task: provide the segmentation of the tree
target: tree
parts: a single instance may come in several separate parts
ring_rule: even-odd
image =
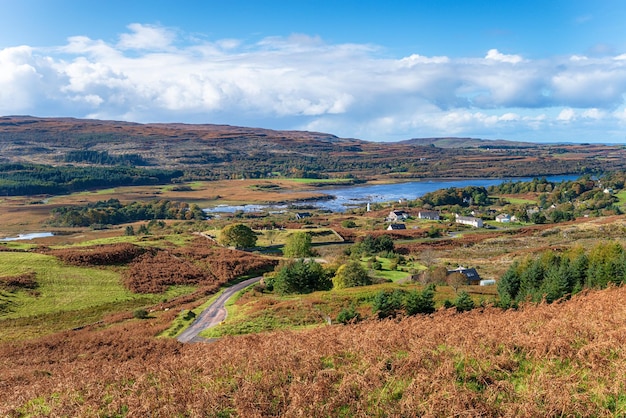
[[[278,271],[273,280],[273,288],[278,294],[309,293],[319,290],[328,290],[332,287],[332,283],[321,265],[315,261],[296,260],[283,265]]]
[[[474,308],[475,304],[467,292],[461,291],[454,302],[455,307],[458,312],[468,311]]]
[[[497,288],[498,293],[503,306],[509,306],[516,300],[520,286],[520,277],[518,273],[519,265],[518,261],[513,263],[513,264],[498,281]]]
[[[348,263],[343,265],[338,268],[336,273],[332,280],[335,288],[339,289],[343,288],[367,285],[372,283],[367,271],[358,261],[349,261]]]
[[[403,296],[403,291],[396,289],[393,291],[388,291],[382,290],[375,295],[372,306],[374,313],[375,311],[380,319],[390,317],[395,317],[400,309],[402,308]]]
[[[287,241],[283,249],[283,256],[291,258],[298,258],[307,257],[311,255],[311,247],[312,239],[310,234],[306,232],[297,232],[292,234],[288,237]]]
[[[219,238],[219,242],[223,245],[228,246],[233,246],[237,248],[251,248],[256,245],[257,237],[253,230],[244,224],[239,223],[228,225],[221,230]]]
[[[429,285],[421,292],[414,290],[407,295],[405,303],[406,312],[408,315],[425,314],[429,314],[435,312],[435,304],[434,300],[435,290],[435,285]]]
[[[454,290],[457,294],[460,287],[468,284],[468,277],[463,274],[459,272],[455,272],[450,274],[446,277],[446,281],[448,285],[452,287]]]

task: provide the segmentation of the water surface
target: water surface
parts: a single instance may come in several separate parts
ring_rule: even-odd
[[[333,200],[325,200],[301,202],[294,202],[291,206],[314,207],[318,209],[329,210],[333,212],[341,212],[354,207],[363,207],[368,203],[378,203],[404,200],[413,200],[427,193],[442,189],[453,187],[462,188],[470,186],[487,187],[500,184],[509,181],[517,182],[524,181],[531,181],[533,177],[523,178],[486,178],[464,179],[437,179],[414,181],[400,183],[336,187],[321,189],[317,192],[334,196]],[[279,210],[287,208],[287,205],[266,205],[253,204],[233,206],[223,205],[204,210],[209,213],[233,213],[237,211],[252,212],[268,209]],[[547,181],[556,182],[576,180],[580,175],[563,175],[559,176],[546,176]]]

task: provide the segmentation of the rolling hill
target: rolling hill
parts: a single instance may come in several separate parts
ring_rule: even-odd
[[[535,176],[587,172],[626,168],[626,150],[623,146],[595,145],[551,145],[461,138],[417,139],[393,143],[381,143],[345,138],[319,132],[283,131],[222,125],[150,124],[65,118],[42,118],[26,116],[0,117],[0,163],[32,163],[52,165],[83,164],[114,164],[121,163],[172,169],[184,169],[194,178],[215,179],[219,178],[264,177],[273,175],[339,177],[349,175],[365,178],[380,176],[391,178]]]

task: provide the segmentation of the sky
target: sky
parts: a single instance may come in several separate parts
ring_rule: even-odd
[[[156,122],[210,123],[276,129],[316,131],[371,141],[394,141],[415,138],[452,136],[539,142],[626,143],[626,0],[393,0],[379,1],[357,0],[0,0],[0,115],[91,118],[145,123]]]

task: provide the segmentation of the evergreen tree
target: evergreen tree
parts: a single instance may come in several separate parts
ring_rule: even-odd
[[[458,312],[468,311],[474,309],[475,305],[473,301],[467,292],[461,291],[458,295],[454,302],[454,306]]]
[[[429,285],[421,292],[415,290],[407,294],[405,304],[406,311],[408,315],[423,314],[429,314],[435,312],[435,304],[434,300],[435,290],[435,285]]]
[[[542,281],[540,292],[548,303],[550,303],[562,297],[566,294],[568,282],[566,277],[563,276],[559,266],[553,266],[545,271],[543,282]]]
[[[543,267],[540,260],[536,260],[530,261],[529,265],[524,269],[520,277],[520,287],[518,295],[516,299],[519,301],[529,298],[536,301],[539,288],[543,279]]]
[[[380,319],[390,317],[395,317],[402,307],[403,295],[401,290],[397,289],[389,291],[382,290],[375,295],[372,306],[374,313],[375,311]]]
[[[497,285],[497,289],[500,299],[504,306],[509,306],[512,302],[516,300],[519,292],[520,286],[519,264],[515,261],[513,264],[498,281]]]

